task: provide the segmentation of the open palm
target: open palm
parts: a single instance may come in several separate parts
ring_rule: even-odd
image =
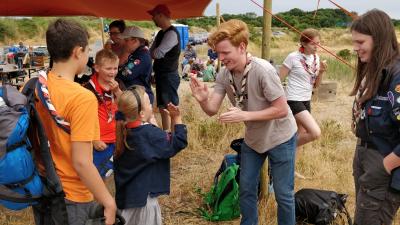
[[[196,99],[196,100],[200,102],[204,101],[208,99],[208,94],[209,94],[207,85],[201,82],[196,78],[192,77],[191,79],[190,86],[192,93],[192,94]]]

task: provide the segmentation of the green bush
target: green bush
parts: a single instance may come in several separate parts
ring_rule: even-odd
[[[338,56],[346,60],[347,61],[349,61],[351,58],[351,51],[348,49],[344,49],[340,50],[337,54]]]
[[[27,37],[31,38],[38,34],[38,28],[37,24],[31,19],[25,18],[23,19],[15,21],[17,22],[17,24],[18,30],[20,34],[26,35]]]
[[[15,29],[9,23],[4,20],[0,20],[0,41],[4,42],[6,38],[10,39],[14,39],[15,37]]]

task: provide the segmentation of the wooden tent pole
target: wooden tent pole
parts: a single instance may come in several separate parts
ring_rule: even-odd
[[[270,60],[270,47],[271,35],[272,31],[271,29],[272,17],[265,9],[263,12],[263,28],[262,47],[262,58],[268,60]],[[264,8],[271,12],[272,10],[272,0],[264,0]]]
[[[270,178],[268,172],[268,157],[264,163],[261,169],[260,179],[261,185],[261,193],[259,205],[258,210],[259,208],[259,219],[260,224],[267,224],[267,213],[269,193],[269,180]],[[262,58],[268,61],[270,60],[270,47],[271,35],[272,31],[271,30],[272,16],[265,10],[263,10],[263,25],[262,48]],[[264,0],[264,8],[272,12],[272,0]]]
[[[104,20],[101,16],[100,20],[101,22],[101,31],[102,45],[103,47],[105,45],[104,30]]]
[[[220,17],[221,19],[220,12],[220,7],[218,1],[216,4],[216,22],[217,28],[220,24]],[[219,72],[220,70],[221,65],[221,61],[219,60],[219,56],[217,59],[218,60],[217,63],[218,61],[217,66],[217,70],[215,71]]]

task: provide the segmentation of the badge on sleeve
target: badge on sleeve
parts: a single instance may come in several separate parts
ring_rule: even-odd
[[[397,93],[400,93],[400,85],[396,85],[395,90]]]
[[[395,116],[399,116],[400,114],[400,108],[398,107],[397,107],[392,110],[392,111]]]
[[[135,62],[133,63],[136,65],[138,65],[142,62],[138,59],[137,59],[133,61]]]
[[[394,105],[394,96],[392,92],[390,91],[387,92],[388,99],[390,102],[393,107]]]

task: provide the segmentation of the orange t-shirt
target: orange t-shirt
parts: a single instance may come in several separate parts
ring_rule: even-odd
[[[76,83],[58,76],[51,72],[48,75],[47,85],[50,94],[50,98],[56,110],[66,121],[70,123],[71,134],[68,134],[63,130],[57,126],[55,121],[51,117],[48,111],[40,101],[35,103],[37,109],[50,144],[50,150],[55,166],[56,171],[61,181],[67,199],[76,202],[88,202],[93,200],[93,196],[80,179],[72,164],[72,147],[71,142],[90,142],[94,140],[99,140],[98,104],[96,98],[93,93]],[[90,158],[86,160],[94,160]]]
[[[116,128],[115,113],[117,110],[117,105],[115,101],[115,95],[109,93],[105,93],[104,89],[103,89],[98,81],[97,73],[92,76],[92,80],[95,85],[95,88],[99,95],[102,96],[103,101],[98,102],[98,113],[100,129],[100,140],[106,143],[115,143],[116,139]]]

